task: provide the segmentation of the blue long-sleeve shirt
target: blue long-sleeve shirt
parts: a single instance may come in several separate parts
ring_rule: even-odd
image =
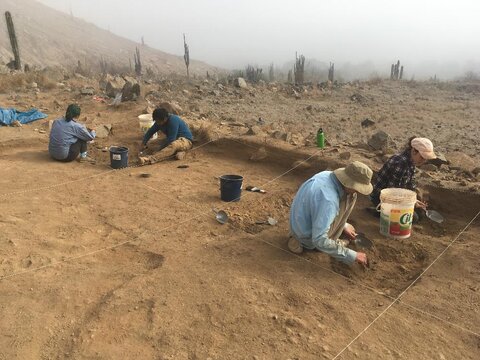
[[[160,126],[155,122],[145,134],[143,141],[144,146],[156,132],[161,131],[167,136],[167,141],[165,146],[167,146],[174,141],[181,137],[187,138],[192,142],[193,138],[192,134],[187,124],[177,115],[169,114],[168,119],[166,125]]]
[[[290,214],[290,228],[292,233],[302,244],[306,249],[317,249],[345,263],[350,264],[354,262],[357,254],[355,251],[344,247],[328,237],[329,230],[340,209],[340,200],[344,195],[344,190],[341,184],[336,177],[331,171],[325,171],[315,175],[304,183],[300,188],[295,197],[292,204]]]
[[[54,121],[51,129],[49,143],[49,153],[51,157],[57,160],[65,160],[68,156],[70,146],[75,143],[80,139],[84,141],[92,141],[95,137],[95,131],[90,132],[84,125],[78,123],[74,120],[66,121],[65,118],[61,118]]]

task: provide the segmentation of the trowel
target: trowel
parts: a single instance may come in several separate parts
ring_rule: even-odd
[[[373,242],[367,238],[365,234],[360,232],[361,233],[357,233],[357,234],[354,241],[353,239],[353,243],[360,248],[369,249],[373,246]]]
[[[217,221],[218,222],[223,225],[223,224],[227,223],[228,219],[228,215],[225,211],[221,210],[217,211],[216,209],[212,209],[212,210],[215,214],[215,217]]]
[[[434,210],[425,210],[426,216],[431,220],[438,223],[442,223],[444,221],[444,217],[438,212]]]

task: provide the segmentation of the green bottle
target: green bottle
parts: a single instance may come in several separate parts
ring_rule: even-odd
[[[324,133],[322,129],[323,128],[320,128],[317,133],[317,147],[323,149],[325,145],[325,138]]]

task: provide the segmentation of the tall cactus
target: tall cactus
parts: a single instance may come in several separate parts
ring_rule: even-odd
[[[334,63],[330,63],[329,69],[328,72],[328,80],[333,83],[334,81]]]
[[[142,66],[140,54],[140,51],[137,46],[134,55],[135,69],[135,73],[139,76],[143,75],[142,74]]]
[[[396,64],[391,64],[391,72],[390,79],[393,80],[402,80],[403,77],[404,67],[400,65],[400,61],[398,60]]]
[[[297,52],[295,61],[294,70],[295,84],[298,85],[303,85],[304,81],[304,72],[305,58],[303,55],[297,56]]]
[[[15,70],[21,70],[21,65],[20,54],[17,39],[13,22],[12,17],[9,11],[5,11],[5,16],[10,40],[11,45],[14,56],[14,66]]]
[[[187,73],[187,78],[189,78],[189,66],[190,62],[189,51],[189,47],[187,43],[186,44],[186,39],[185,34],[183,34],[184,44],[184,59],[186,67]]]

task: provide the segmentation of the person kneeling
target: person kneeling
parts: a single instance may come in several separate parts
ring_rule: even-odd
[[[313,176],[302,185],[295,196],[290,210],[290,224],[291,236],[288,242],[288,249],[297,254],[302,253],[304,248],[311,250],[315,249],[323,252],[349,265],[355,262],[368,266],[366,253],[355,251],[346,247],[344,242],[339,240],[341,233],[345,234],[350,240],[354,240],[357,235],[353,226],[346,222],[350,215],[356,202],[357,194],[369,195],[372,191],[371,179],[373,173],[371,169],[363,163],[356,161],[344,168],[340,168],[334,171],[323,171]]]
[[[158,108],[153,111],[152,117],[155,122],[145,135],[142,144],[142,151],[147,148],[147,144],[153,135],[159,131],[163,132],[166,136],[166,142],[161,146],[160,150],[149,156],[140,156],[139,159],[141,165],[152,164],[163,161],[176,155],[178,159],[182,153],[192,148],[192,144],[193,136],[187,124],[177,115],[169,114],[164,108]]]

